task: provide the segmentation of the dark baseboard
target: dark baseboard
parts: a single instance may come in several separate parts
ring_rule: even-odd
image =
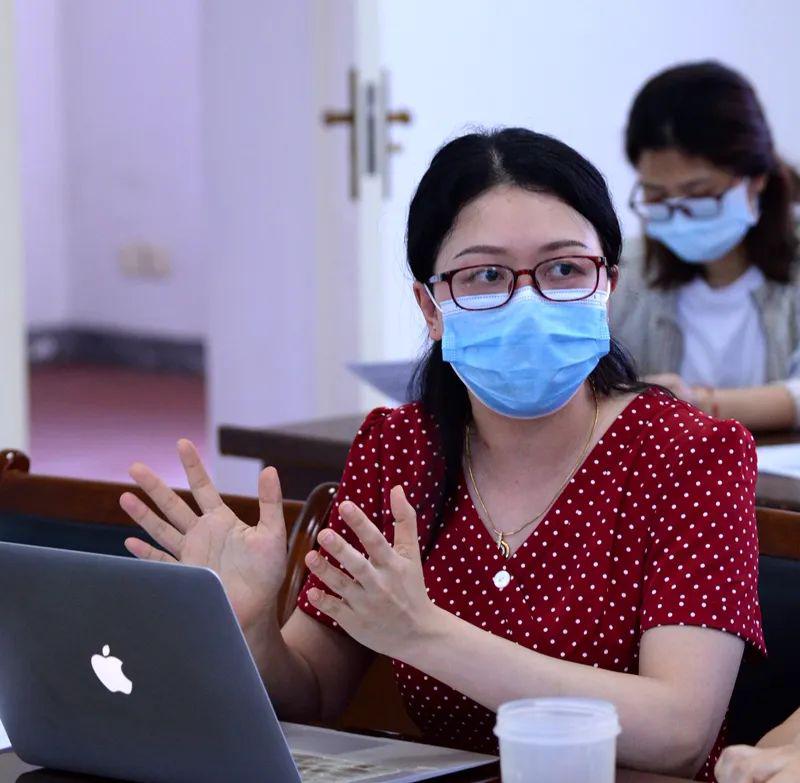
[[[204,347],[201,341],[157,337],[84,327],[31,329],[28,334],[28,356],[33,365],[73,363],[81,363],[120,366],[153,371],[203,375],[205,370]]]

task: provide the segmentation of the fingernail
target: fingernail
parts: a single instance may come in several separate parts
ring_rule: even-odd
[[[308,591],[308,597],[311,602],[314,602],[318,600],[320,594],[319,589],[313,588]]]
[[[313,552],[309,553],[307,562],[313,566],[317,564],[320,559],[318,553],[311,551]]]
[[[328,529],[324,529],[320,534],[320,540],[324,543],[330,543],[334,540],[334,536],[332,531]]]
[[[345,501],[340,504],[340,512],[350,513],[355,508],[354,504],[350,501]]]

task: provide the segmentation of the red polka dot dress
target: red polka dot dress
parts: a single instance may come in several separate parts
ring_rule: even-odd
[[[751,436],[739,423],[718,421],[659,391],[650,389],[633,400],[605,433],[544,518],[509,560],[504,560],[473,505],[462,473],[456,492],[441,498],[443,463],[437,451],[437,429],[417,403],[370,413],[352,446],[337,499],[354,501],[393,540],[388,491],[401,483],[418,514],[426,587],[433,602],[474,625],[544,655],[621,672],[637,673],[641,634],[655,626],[682,625],[709,627],[737,635],[759,651],[764,650],[757,590],[758,547],[754,505],[756,458]],[[394,672],[408,711],[429,742],[496,752],[493,713],[464,695],[396,660]],[[298,599],[300,608],[327,625],[336,625],[307,602],[309,587],[326,588],[311,575]],[[334,509],[329,524],[360,549],[358,541]],[[719,741],[699,777],[709,779],[721,746]],[[432,542],[430,535],[441,510],[441,526]]]

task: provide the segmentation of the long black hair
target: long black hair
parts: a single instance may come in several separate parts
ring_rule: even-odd
[[[637,94],[630,110],[625,136],[626,155],[635,168],[643,152],[674,148],[688,155],[702,158],[737,177],[766,176],[766,185],[759,198],[760,218],[744,237],[747,260],[760,268],[767,278],[784,283],[791,281],[798,248],[792,205],[797,175],[776,153],[769,125],[753,86],[739,73],[715,61],[702,61],[669,68],[650,79]],[[682,284],[703,273],[702,265],[686,263],[660,242],[646,237],[646,270],[654,287],[667,288]]]
[[[472,201],[495,186],[510,185],[531,191],[551,194],[584,216],[597,232],[604,254],[613,269],[619,264],[621,233],[604,178],[592,164],[567,145],[551,137],[520,128],[509,128],[490,132],[471,133],[451,141],[438,151],[420,182],[410,206],[407,229],[407,260],[414,279],[424,283],[434,272],[434,265],[441,245],[453,227],[460,211]],[[471,418],[471,409],[466,387],[442,357],[441,342],[435,340],[417,367],[410,391],[439,426],[445,464],[445,498],[454,489],[461,467],[465,429]],[[607,395],[614,391],[642,390],[630,359],[612,339],[611,352],[602,359],[590,377],[597,394]]]

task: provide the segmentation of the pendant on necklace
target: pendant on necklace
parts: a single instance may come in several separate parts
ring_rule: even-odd
[[[504,588],[508,586],[511,580],[511,574],[504,568],[494,575],[493,580],[494,584],[499,590],[503,590]]]
[[[510,546],[504,537],[504,533],[501,531],[498,535],[497,546],[500,552],[505,559],[510,558],[511,554]]]

